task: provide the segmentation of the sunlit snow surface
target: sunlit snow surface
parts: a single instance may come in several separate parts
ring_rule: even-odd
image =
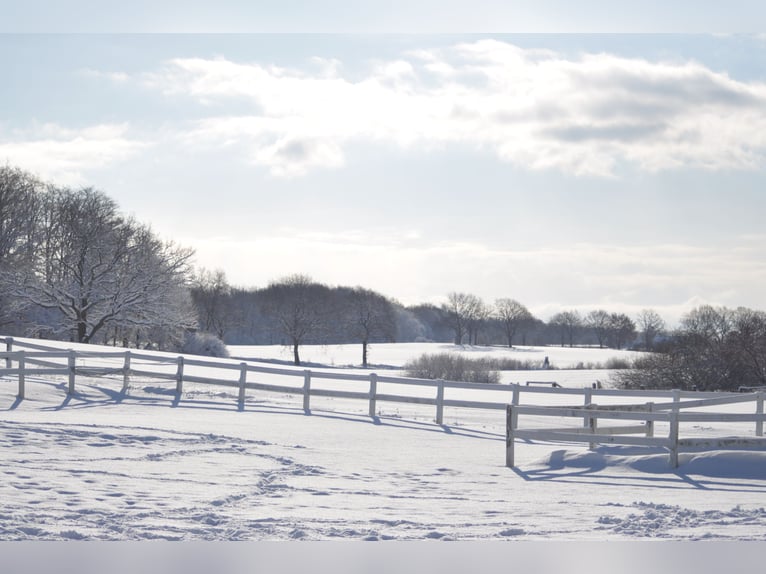
[[[121,392],[121,379],[78,379],[76,395],[67,398],[65,381],[27,377],[26,400],[16,400],[16,377],[0,378],[0,539],[193,540],[606,540],[665,539],[766,540],[766,453],[731,451],[681,454],[679,469],[670,470],[666,453],[634,447],[601,447],[593,451],[579,444],[517,443],[517,469],[504,467],[504,412],[445,409],[444,425],[435,424],[433,407],[380,402],[378,416],[369,418],[365,401],[312,398],[311,413],[303,412],[301,395],[249,392],[243,408],[238,407],[235,390],[188,384],[178,401],[172,384],[134,378],[126,395]],[[585,386],[582,371],[551,372],[564,386]],[[720,424],[715,429],[720,435],[753,434],[752,425]],[[579,350],[583,361],[603,361],[588,350]],[[689,436],[710,430],[691,425],[681,433]],[[519,382],[536,374],[514,373]],[[543,403],[549,395],[534,395],[534,402]]]

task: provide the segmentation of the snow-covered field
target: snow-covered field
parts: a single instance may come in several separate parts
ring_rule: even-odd
[[[446,409],[443,426],[434,422],[433,407],[380,402],[378,417],[369,418],[365,401],[313,397],[311,413],[304,413],[300,395],[251,392],[240,409],[233,389],[188,384],[180,400],[175,400],[174,384],[133,378],[129,392],[121,394],[121,379],[78,379],[76,395],[67,397],[65,379],[27,377],[26,400],[16,400],[16,376],[0,377],[0,540],[481,540],[766,540],[766,453],[754,451],[720,451],[682,455],[679,469],[670,470],[666,453],[633,447],[600,447],[591,452],[582,444],[519,443],[516,449],[517,469],[505,468],[505,414],[501,411]],[[505,351],[549,356],[553,364],[563,368],[565,361],[603,362],[615,351],[547,348]],[[306,361],[325,364],[358,364],[357,346],[302,349]],[[371,362],[397,368],[405,357],[426,352],[419,346],[373,346]],[[589,386],[594,375],[606,379],[605,371],[547,371],[543,380],[556,380],[567,386]],[[232,356],[285,360],[281,348],[232,348]],[[753,434],[752,425],[715,424],[717,435]],[[508,380],[523,382],[538,373],[508,373]],[[710,432],[707,424],[681,430],[688,435]],[[540,394],[533,401],[541,404],[556,397]]]
[[[384,368],[400,368],[408,361],[424,354],[455,353],[473,357],[507,358],[536,363],[541,367],[547,355],[552,368],[573,369],[580,363],[605,363],[611,358],[632,359],[641,354],[633,351],[595,348],[543,347],[515,346],[511,348],[500,346],[460,346],[444,343],[382,343],[370,345],[368,351],[368,362],[372,365]],[[301,362],[342,367],[360,366],[362,362],[362,345],[305,345],[300,347]],[[292,347],[278,345],[269,346],[229,346],[232,356],[272,361],[292,362]]]

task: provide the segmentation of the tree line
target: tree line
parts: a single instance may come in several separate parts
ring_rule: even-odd
[[[329,286],[299,274],[279,279],[262,288],[231,287],[223,271],[195,270],[192,250],[162,239],[148,226],[122,214],[113,200],[91,186],[74,189],[49,184],[18,168],[0,166],[0,331],[5,334],[178,351],[204,333],[228,344],[289,344],[295,364],[300,364],[300,346],[307,344],[359,344],[362,365],[369,365],[369,344],[386,341],[409,342],[431,341],[475,345],[580,345],[660,351],[636,362],[636,369],[625,372],[621,384],[628,386],[656,385],[704,389],[766,384],[766,313],[745,308],[731,309],[702,306],[684,316],[678,329],[668,331],[660,315],[649,308],[632,317],[598,308],[585,313],[565,309],[543,322],[515,299],[501,297],[490,303],[471,293],[449,292],[443,305],[423,304],[407,306],[364,287]],[[217,348],[200,339],[189,348]]]
[[[214,333],[228,344],[280,344],[292,346],[294,363],[300,364],[299,347],[305,344],[360,344],[362,365],[368,366],[368,344],[387,341],[408,342],[447,342],[459,345],[584,345],[604,347],[653,349],[665,332],[664,322],[654,310],[644,310],[633,320],[625,314],[596,310],[583,315],[575,310],[558,313],[545,322],[534,316],[525,305],[511,298],[500,298],[490,304],[474,294],[452,292],[446,296],[446,302],[440,306],[429,304],[406,306],[379,293],[360,287],[327,286],[304,275],[293,275],[274,281],[265,288],[255,289],[236,288],[229,285],[223,271],[202,270],[196,275],[192,288],[192,299],[198,311],[201,330]]]
[[[180,349],[191,332],[212,333],[227,344],[290,344],[295,362],[300,363],[299,346],[309,343],[360,343],[363,365],[368,363],[368,344],[383,341],[433,341],[460,344],[597,345],[622,347],[635,342],[636,324],[627,316],[599,310],[582,316],[576,311],[561,312],[544,323],[517,301],[506,297],[489,304],[473,294],[449,293],[445,305],[421,304],[407,307],[379,293],[361,287],[327,286],[300,274],[274,281],[264,288],[237,288],[230,286],[223,271],[194,270],[192,250],[161,239],[148,226],[122,214],[114,201],[102,192],[91,187],[73,189],[44,182],[29,173],[7,165],[0,168],[0,327],[5,333],[66,340],[163,349]],[[649,349],[662,328],[661,320],[653,313],[658,325],[652,330],[644,324],[645,346]]]

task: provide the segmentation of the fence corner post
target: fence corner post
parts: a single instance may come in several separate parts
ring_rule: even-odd
[[[241,362],[240,365],[239,390],[238,402],[242,405],[244,404],[245,398],[247,371],[247,365],[245,362]]]
[[[18,352],[18,392],[17,399],[25,399],[25,361],[24,350]]]
[[[68,349],[68,356],[68,395],[73,395],[75,392],[76,360],[76,352],[72,349]]]
[[[128,349],[125,353],[124,363],[123,370],[123,383],[122,392],[127,392],[130,380],[131,358],[131,353]]]
[[[13,337],[5,337],[6,348],[6,352],[10,354],[12,352],[13,344]],[[6,368],[8,369],[12,368],[12,364],[11,360],[10,355],[7,355],[5,360]]]
[[[441,379],[438,380],[436,403],[436,423],[440,425],[443,424],[444,396],[444,391],[445,381]]]
[[[304,411],[309,412],[310,410],[310,399],[311,377],[311,370],[304,370],[303,400],[303,407]]]
[[[506,410],[506,467],[511,468],[515,466],[515,454],[514,450],[515,436],[515,430],[517,426],[518,418],[518,414],[513,405],[507,405]]]
[[[762,416],[764,413],[764,392],[758,392],[756,402],[756,415],[762,415],[756,422],[756,436],[761,437],[763,436],[763,420]]]
[[[176,386],[176,394],[180,397],[183,391],[183,384],[184,362],[184,356],[178,356],[177,361]]]
[[[376,409],[377,380],[377,374],[373,372],[369,376],[370,381],[369,394],[369,417],[375,417]]]

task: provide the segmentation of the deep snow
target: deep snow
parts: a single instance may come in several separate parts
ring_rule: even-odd
[[[594,452],[579,444],[517,444],[517,469],[504,467],[504,412],[446,409],[444,425],[435,424],[433,408],[380,402],[378,417],[369,418],[365,401],[313,398],[311,413],[302,411],[300,395],[249,392],[244,408],[238,408],[235,390],[188,384],[180,401],[174,400],[173,385],[134,378],[127,394],[121,394],[121,379],[78,379],[77,394],[67,398],[65,380],[27,379],[27,399],[17,401],[15,376],[0,379],[1,540],[415,540],[766,540],[766,455],[762,452],[726,451],[682,454],[680,468],[669,470],[666,453],[633,447],[598,447]],[[547,371],[566,386],[585,386],[581,371]],[[580,349],[580,360],[595,363],[597,350]],[[402,363],[392,347],[392,358],[373,360],[395,367]],[[723,435],[753,432],[722,424]],[[339,358],[346,350],[326,346],[325,352]],[[690,435],[709,431],[700,425],[684,430]],[[521,382],[540,373],[512,373]],[[559,361],[553,348],[529,352],[550,353],[552,362]],[[245,356],[253,350],[232,349],[234,355]],[[413,348],[400,348],[400,354],[412,354]],[[534,395],[536,403],[550,395]]]

